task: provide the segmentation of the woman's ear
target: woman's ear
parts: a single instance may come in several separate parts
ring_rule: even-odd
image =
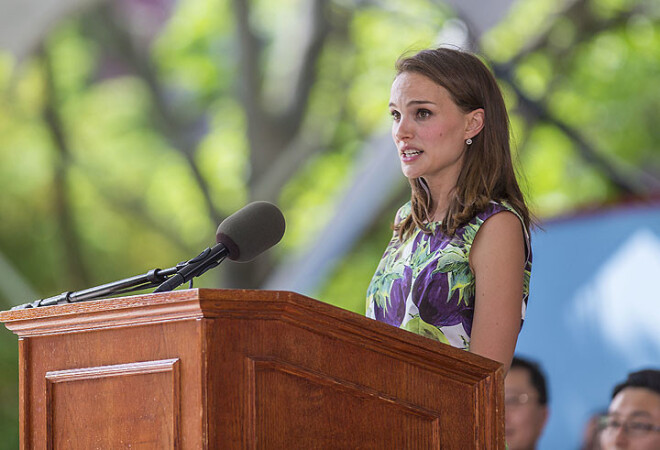
[[[485,115],[483,108],[479,108],[472,111],[466,115],[466,122],[465,139],[472,138],[478,134],[482,129],[484,125]]]

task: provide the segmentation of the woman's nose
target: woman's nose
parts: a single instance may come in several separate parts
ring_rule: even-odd
[[[413,136],[413,128],[414,124],[406,117],[402,117],[399,121],[394,123],[394,136],[398,141],[409,139]]]

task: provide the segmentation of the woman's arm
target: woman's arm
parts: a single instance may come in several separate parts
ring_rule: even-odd
[[[513,213],[507,211],[496,214],[487,219],[477,233],[470,252],[470,264],[475,277],[476,286],[474,314],[469,351],[500,362],[504,364],[505,373],[510,367],[520,329],[523,291],[523,280],[525,260],[525,245],[523,231],[520,219]]]

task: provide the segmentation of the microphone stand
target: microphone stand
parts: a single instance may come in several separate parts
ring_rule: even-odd
[[[79,291],[73,292],[69,291],[55,296],[12,307],[11,310],[26,309],[44,306],[49,306],[90,300],[106,296],[112,294],[122,294],[145,289],[157,286],[177,271],[177,267],[166,269],[154,269],[145,274],[94,287]]]
[[[201,275],[210,269],[217,266],[229,254],[223,244],[217,244],[212,248],[208,248],[191,260],[182,262],[171,268],[165,269],[153,269],[144,274],[75,292],[67,292],[51,297],[12,307],[11,310],[16,310],[63,304],[73,303],[105,297],[111,294],[121,294],[158,287],[154,292],[164,292],[172,290],[188,280],[192,289],[192,278]]]

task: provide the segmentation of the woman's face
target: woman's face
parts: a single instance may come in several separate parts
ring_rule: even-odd
[[[414,72],[403,72],[393,81],[389,107],[393,118],[392,131],[393,139],[397,147],[403,173],[410,179],[424,177],[431,189],[438,184],[453,187],[459,175],[466,147],[465,140],[477,134],[483,123],[483,110],[479,109],[466,114],[453,102],[448,91],[425,76]]]

